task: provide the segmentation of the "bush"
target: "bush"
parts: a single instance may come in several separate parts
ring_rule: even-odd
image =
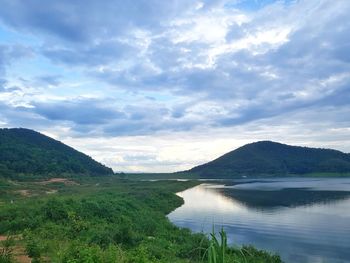
[[[25,247],[27,255],[31,258],[33,263],[37,263],[41,262],[41,250],[42,250],[40,246],[39,245],[38,241],[31,237],[26,239],[26,247]]]
[[[121,263],[125,262],[125,255],[121,248],[117,246],[110,245],[107,249],[103,250],[99,246],[95,245],[90,245],[82,244],[79,242],[73,242],[66,250],[61,257],[60,262],[65,263],[102,263],[100,262],[109,263]]]

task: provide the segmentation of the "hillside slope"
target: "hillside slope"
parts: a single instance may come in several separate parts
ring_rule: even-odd
[[[245,145],[214,160],[205,164],[193,168],[189,171],[199,174],[202,177],[219,177],[242,176],[277,175],[289,175],[293,174],[300,175],[314,173],[350,173],[350,155],[336,150],[292,146],[269,141],[261,141]]]
[[[12,129],[0,129],[0,177],[15,177],[19,175],[37,175],[49,177],[58,176],[62,176],[71,174],[90,175],[106,175],[114,173],[111,169],[97,162],[90,157],[58,141],[32,130],[20,128]]]

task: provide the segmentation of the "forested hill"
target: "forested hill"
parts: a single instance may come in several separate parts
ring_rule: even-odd
[[[90,157],[58,141],[32,130],[20,128],[12,129],[0,129],[0,177],[11,177],[32,175],[49,177],[71,175],[103,175],[114,174],[111,169],[97,162]]]
[[[282,175],[303,175],[313,173],[350,173],[350,155],[336,150],[292,146],[269,141],[261,141],[254,143],[248,144],[226,154],[208,163],[193,168],[189,171],[199,174],[202,177],[211,177],[215,178],[222,177],[247,176]]]

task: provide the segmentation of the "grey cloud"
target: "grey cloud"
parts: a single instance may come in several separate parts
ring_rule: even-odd
[[[6,90],[7,91],[12,92],[16,91],[20,91],[23,89],[17,86],[9,86],[11,87],[7,87]]]
[[[124,107],[124,111],[127,116],[128,117],[122,120],[112,121],[104,127],[104,133],[111,135],[140,135],[151,134],[164,131],[168,132],[171,131],[179,131],[188,130],[199,124],[196,120],[187,120],[180,118],[175,118],[172,110],[167,108],[162,105],[145,106],[140,106],[128,105],[130,106]]]
[[[347,82],[342,85],[341,85],[334,91],[325,96],[322,97],[318,100],[313,101],[310,105],[321,107],[329,106],[334,107],[349,106],[350,104],[350,86],[348,82]]]
[[[6,92],[11,89],[14,90],[14,87],[8,87],[8,81],[6,78],[6,69],[15,61],[22,58],[31,56],[32,54],[32,49],[28,47],[21,45],[17,44],[9,45],[4,45],[0,44],[0,92]]]
[[[104,65],[110,62],[115,62],[119,60],[127,57],[131,55],[134,48],[118,41],[104,41],[104,42],[83,47],[73,47],[69,48],[55,47],[43,47],[43,54],[55,62],[59,62],[64,63],[70,65],[81,65],[85,66],[92,65]]]
[[[184,104],[179,104],[173,107],[172,110],[171,114],[173,118],[177,119],[181,118],[185,116],[187,112],[187,110],[190,106],[190,105],[186,103]]]
[[[320,88],[322,80],[349,73],[350,67],[347,58],[347,52],[343,49],[350,41],[349,35],[350,25],[346,17],[350,9],[350,5],[344,1],[337,2],[337,8],[329,7],[334,3],[325,1],[326,5],[322,5],[311,14],[304,25],[289,36],[289,42],[264,54],[252,56],[246,52],[235,53],[218,60],[221,65],[221,72],[224,72],[224,66],[228,69],[227,73],[233,78],[232,84],[241,79],[241,83],[247,83],[243,87],[242,92],[239,98],[253,98],[252,103],[248,103],[247,107],[243,107],[236,112],[241,117],[224,118],[224,122],[232,125],[285,114],[291,111],[301,110],[307,107],[324,107],[326,102],[328,106],[335,106],[345,104],[349,96],[350,78],[345,76],[345,80],[328,88]],[[240,67],[248,66],[262,69],[246,75],[242,72],[230,72],[230,60],[238,62]],[[269,71],[277,74],[277,78],[268,80],[263,77],[257,77],[258,74],[263,73],[264,67]],[[307,98],[302,97],[298,98],[293,94],[299,92],[314,92]],[[315,90],[307,91],[311,86],[315,86]],[[322,93],[315,91],[320,90]]]
[[[103,134],[106,136],[125,136],[146,135],[150,135],[165,132],[165,133],[174,132],[188,131],[192,130],[200,124],[194,121],[174,120],[168,120],[160,119],[162,120],[154,119],[149,120],[137,121],[132,121],[128,120],[118,121],[104,127],[103,128]]]
[[[62,76],[58,75],[42,75],[44,76],[37,77],[36,80],[40,83],[48,84],[49,85],[54,86],[58,86],[61,82],[61,80]]]
[[[34,108],[34,112],[50,120],[65,121],[71,121],[78,125],[101,124],[105,123],[113,119],[118,118],[123,118],[124,114],[116,110],[110,108],[104,107],[102,102],[97,100],[89,99],[83,99],[75,101],[66,101],[46,103],[33,103]]]
[[[30,56],[33,54],[32,49],[29,47],[17,44],[9,45],[4,45],[0,44],[0,77],[5,74],[5,70],[6,66],[10,65],[14,60]]]
[[[102,3],[96,0],[60,1],[49,1],[44,4],[39,0],[3,0],[1,3],[0,20],[6,25],[24,33],[35,33],[39,35],[44,45],[37,51],[53,61],[70,65],[83,66],[114,64],[139,52],[133,45],[135,41],[132,37],[135,31],[151,32],[156,35],[166,29],[165,25],[173,19],[189,12],[198,4],[196,0],[174,0],[168,1],[146,0],[131,1],[107,0]],[[204,6],[208,8],[218,1],[214,0]]]
[[[49,102],[44,103],[32,102],[33,108],[29,108],[25,111],[35,114],[51,122],[55,122],[60,121],[61,123],[70,122],[71,130],[81,134],[84,133],[91,135],[96,134],[103,134],[107,136],[142,135],[155,133],[161,131],[177,131],[188,130],[199,124],[196,120],[185,120],[179,117],[175,118],[172,110],[160,104],[146,105],[139,106],[135,105],[129,105],[122,107],[115,106],[111,101],[109,104],[102,100],[88,99],[74,99],[76,100]]]
[[[7,83],[7,80],[5,79],[1,79],[0,77],[0,92],[2,92],[6,90],[5,87]]]
[[[109,0],[103,2],[92,0],[85,0],[71,1],[67,0],[57,1],[51,1],[44,4],[39,0],[3,0],[0,15],[3,22],[15,28],[29,31],[33,30],[50,34],[69,41],[76,42],[88,41],[92,39],[114,35],[119,35],[124,33],[135,27],[148,28],[160,27],[163,22],[194,6],[197,1],[167,1],[145,0],[131,1]]]
[[[5,123],[6,127],[24,127],[34,129],[41,129],[47,127],[50,125],[54,125],[54,123],[49,122],[45,119],[32,112],[30,108],[19,106],[12,106],[0,101],[0,121]]]
[[[90,73],[100,80],[101,80],[128,90],[158,90],[166,88],[169,89],[173,89],[172,84],[176,85],[176,77],[169,74],[155,72],[150,65],[140,63],[139,64],[127,69],[121,70],[105,69],[101,71],[94,71]]]
[[[124,106],[124,110],[128,115],[130,120],[139,121],[141,120],[155,118],[153,119],[160,118],[164,118],[168,113],[169,115],[169,111],[167,108],[160,106],[162,107],[151,107],[146,105],[142,106],[138,106],[130,105],[125,107]]]

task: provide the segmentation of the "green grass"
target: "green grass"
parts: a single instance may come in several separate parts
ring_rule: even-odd
[[[220,237],[220,241],[219,242],[217,238],[214,231],[210,234],[210,238],[209,245],[207,250],[208,258],[208,263],[223,263],[227,262],[225,261],[227,250],[227,237],[226,233],[222,228],[220,232],[219,233]]]

